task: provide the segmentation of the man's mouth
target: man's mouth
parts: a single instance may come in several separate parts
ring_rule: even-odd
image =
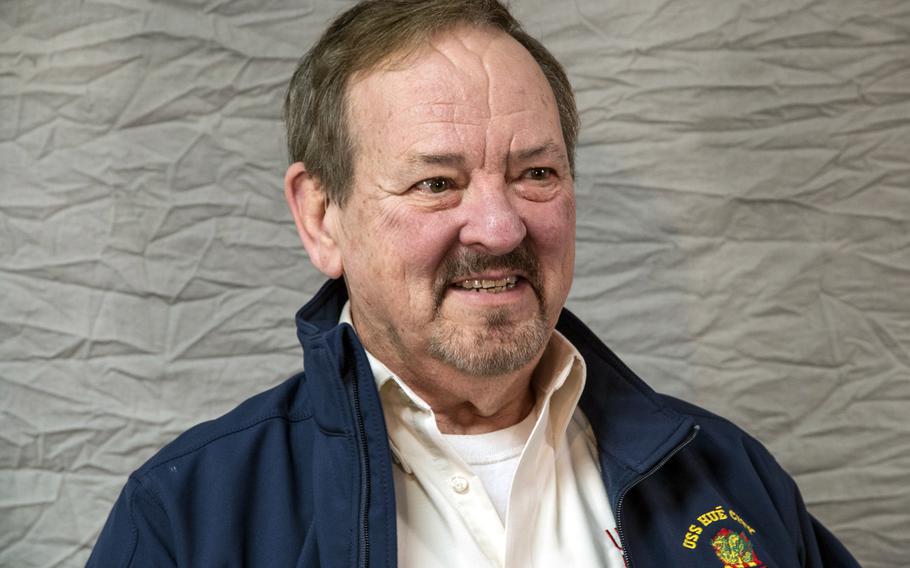
[[[438,279],[435,283],[436,298],[435,309],[438,315],[448,292],[487,294],[506,294],[502,299],[508,299],[520,291],[530,291],[536,296],[541,307],[546,305],[542,295],[543,285],[540,275],[541,269],[537,259],[527,243],[522,243],[519,247],[503,255],[498,256],[467,249],[462,249],[447,257],[442,265]],[[483,305],[490,304],[477,299]]]
[[[503,292],[508,290],[514,288],[518,281],[518,276],[510,276],[500,279],[468,279],[455,282],[454,287],[474,291],[480,293],[494,294]]]

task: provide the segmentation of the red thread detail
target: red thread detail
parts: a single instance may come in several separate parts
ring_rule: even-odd
[[[628,567],[627,566],[623,549],[619,544],[617,538],[613,536],[612,532],[608,529],[605,529],[606,534],[608,535],[612,543],[623,555],[623,560],[624,566]]]
[[[608,535],[611,541],[616,548],[621,551],[623,550],[622,548],[614,537],[609,529],[605,529],[606,534]]]

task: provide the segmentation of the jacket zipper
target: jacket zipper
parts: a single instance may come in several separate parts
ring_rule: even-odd
[[[360,523],[359,532],[358,566],[362,568],[368,568],[369,564],[368,506],[370,497],[371,485],[364,420],[362,415],[359,394],[359,383],[356,373],[352,372],[351,389],[354,417],[357,428],[358,444],[358,454],[362,478],[359,508],[359,519]],[[355,363],[349,360],[349,368],[355,368]]]
[[[622,548],[622,552],[626,568],[632,568],[633,565],[628,551],[628,547],[623,532],[621,518],[621,511],[624,498],[627,493],[633,488],[654,474],[674,456],[692,441],[698,433],[700,427],[695,425],[687,438],[677,446],[649,470],[629,484],[622,491],[618,499],[616,509],[617,531]]]

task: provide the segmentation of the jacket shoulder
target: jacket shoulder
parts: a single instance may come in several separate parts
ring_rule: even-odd
[[[284,424],[300,422],[309,418],[312,414],[305,386],[305,374],[300,372],[276,386],[252,396],[224,415],[191,427],[165,446],[130,476],[142,479],[153,470],[171,461],[200,451],[226,438],[269,426],[273,423]]]
[[[658,397],[663,404],[679,413],[690,416],[698,422],[702,423],[707,422],[710,426],[732,434],[743,434],[748,435],[742,428],[725,418],[697,405],[669,395],[658,393]]]
[[[658,395],[665,406],[681,414],[691,417],[699,427],[699,433],[697,437],[726,453],[735,450],[741,451],[751,458],[753,466],[760,464],[765,464],[776,471],[782,469],[776,460],[763,444],[744,429],[728,419],[694,404],[665,394]]]
[[[308,470],[303,464],[309,459],[313,436],[309,396],[304,373],[299,373],[277,386],[253,396],[223,416],[190,428],[165,447],[132,474],[113,508],[92,552],[87,566],[165,567],[177,565],[210,566],[228,565],[233,549],[225,543],[256,543],[248,552],[265,565],[264,559],[284,554],[274,565],[291,565],[313,513],[312,494],[301,490],[293,508],[288,507],[294,487],[307,487],[310,479],[299,474]]]
[[[687,471],[693,472],[693,483],[695,478],[712,479],[711,485],[726,498],[737,497],[744,509],[754,505],[754,517],[776,516],[782,520],[790,533],[799,532],[807,514],[801,495],[795,481],[761,442],[731,421],[698,406],[666,395],[660,395],[667,406],[682,414],[690,416],[698,426],[699,430],[686,452],[679,455]]]

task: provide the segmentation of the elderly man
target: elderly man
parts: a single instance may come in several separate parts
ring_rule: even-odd
[[[88,564],[100,566],[624,566],[854,566],[856,561],[806,512],[794,483],[758,443],[719,417],[652,392],[564,307],[573,276],[575,216],[573,157],[578,121],[570,86],[558,62],[494,0],[381,0],[361,3],[338,18],[302,61],[290,85],[286,108],[291,159],[284,189],[300,235],[314,265],[332,279],[296,316],[307,371],[241,405],[230,414],[188,431],[130,477]]]

